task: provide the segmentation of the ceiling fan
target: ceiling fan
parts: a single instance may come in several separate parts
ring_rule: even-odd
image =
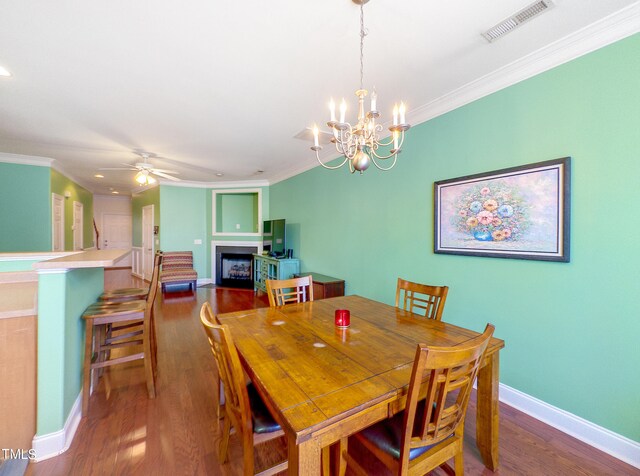
[[[149,154],[142,153],[143,162],[132,164],[121,163],[124,167],[113,167],[101,168],[98,170],[129,170],[138,171],[135,177],[135,180],[142,185],[151,184],[157,181],[150,175],[153,175],[175,181],[180,181],[180,179],[169,174],[180,174],[174,171],[154,168],[148,161]]]

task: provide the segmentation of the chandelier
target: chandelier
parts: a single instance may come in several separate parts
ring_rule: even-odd
[[[345,117],[347,105],[343,98],[339,108],[339,116],[337,121],[334,102],[332,98],[329,105],[331,120],[326,124],[331,128],[333,135],[331,141],[335,146],[338,153],[344,156],[344,160],[338,165],[330,166],[323,163],[319,156],[319,151],[323,149],[319,144],[319,131],[317,126],[313,127],[314,145],[310,148],[315,152],[318,162],[326,169],[338,169],[348,162],[351,173],[358,171],[362,174],[372,163],[380,170],[389,170],[395,166],[399,154],[404,140],[405,133],[411,126],[405,122],[406,107],[402,102],[393,108],[393,124],[388,128],[391,133],[390,138],[385,142],[380,141],[380,135],[383,130],[383,125],[375,121],[381,116],[377,108],[377,95],[374,87],[370,100],[370,110],[365,113],[365,98],[369,93],[363,86],[363,58],[364,38],[367,34],[364,27],[363,5],[369,0],[351,0],[355,3],[360,5],[360,88],[354,93],[358,98],[358,117],[355,126],[345,121]],[[385,166],[377,162],[376,158],[382,161],[393,158],[391,165]],[[393,146],[386,155],[378,149],[388,146]]]

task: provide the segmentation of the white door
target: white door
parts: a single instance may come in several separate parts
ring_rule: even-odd
[[[153,268],[154,242],[153,227],[154,229],[154,205],[149,205],[142,208],[142,243],[143,251],[142,255],[143,265],[143,278],[150,281],[151,279]]]
[[[123,249],[130,250],[132,246],[132,219],[131,215],[115,214],[102,214],[102,221],[103,226],[102,237],[102,249]],[[124,259],[120,260],[117,265],[125,267],[131,266],[131,255],[127,255]]]
[[[53,193],[52,196],[52,251],[64,251],[64,198],[60,195]]]
[[[75,201],[73,203],[73,248],[75,250],[82,250],[83,246],[83,203]]]

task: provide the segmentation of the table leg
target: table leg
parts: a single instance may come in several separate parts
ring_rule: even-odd
[[[342,438],[337,442],[331,446],[331,459],[333,463],[333,470],[332,474],[336,476],[344,476],[346,471],[346,460],[343,455],[343,452],[347,452],[348,448],[348,438]]]
[[[288,475],[321,476],[321,471],[322,467],[321,460],[321,450],[316,441],[312,438],[296,445],[296,440],[295,435],[288,435]]]
[[[477,382],[477,410],[476,433],[476,440],[484,465],[490,470],[495,471],[498,467],[499,421],[499,354],[496,352],[488,357],[486,364],[479,370]]]

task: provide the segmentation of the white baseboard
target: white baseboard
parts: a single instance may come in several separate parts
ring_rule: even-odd
[[[32,448],[35,452],[35,458],[30,461],[34,462],[39,462],[59,455],[67,450],[71,444],[82,416],[81,410],[82,406],[82,392],[81,390],[72,407],[62,430],[52,433],[33,437]]]
[[[209,284],[214,284],[214,280],[211,278],[198,278],[197,281],[197,287]]]
[[[635,467],[640,469],[640,443],[632,440],[547,403],[504,384],[500,384],[500,401],[525,413],[577,439]]]

